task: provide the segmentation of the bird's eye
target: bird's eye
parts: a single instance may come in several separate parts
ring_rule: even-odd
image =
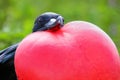
[[[38,22],[46,22],[50,20],[49,18],[42,18],[38,19]]]
[[[39,17],[38,22],[42,22],[43,20],[44,19],[40,18]]]

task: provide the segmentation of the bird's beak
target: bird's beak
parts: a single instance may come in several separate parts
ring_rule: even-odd
[[[64,20],[62,16],[58,16],[55,20],[55,18],[50,19],[50,21],[46,24],[44,25],[49,29],[55,27],[56,25],[60,25],[58,26],[61,27],[64,25]]]

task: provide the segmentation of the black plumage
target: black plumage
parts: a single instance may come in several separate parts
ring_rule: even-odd
[[[19,45],[19,43],[16,44],[11,46],[5,49],[0,51],[0,80],[17,80],[17,79],[14,66],[14,58],[15,52],[17,48]],[[51,12],[46,12],[48,13],[44,13],[38,17],[37,18],[35,21],[34,26],[32,32],[41,31],[49,30],[50,29],[54,27],[59,24],[60,26],[58,27],[62,27],[63,25],[64,20],[62,16],[58,14]]]

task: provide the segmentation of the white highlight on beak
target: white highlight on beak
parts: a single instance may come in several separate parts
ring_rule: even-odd
[[[48,25],[51,25],[55,23],[56,21],[57,20],[53,18],[51,19],[50,20],[47,24]],[[50,26],[46,26],[48,27]]]
[[[49,20],[54,23],[54,22],[57,20],[53,18],[54,19]]]

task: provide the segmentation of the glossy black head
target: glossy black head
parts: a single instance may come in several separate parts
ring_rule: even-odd
[[[54,27],[59,24],[59,27],[62,27],[64,24],[64,20],[62,16],[58,14],[51,12],[48,12],[44,13],[38,17],[35,21],[33,29],[33,32],[39,31],[43,31],[48,30]]]

